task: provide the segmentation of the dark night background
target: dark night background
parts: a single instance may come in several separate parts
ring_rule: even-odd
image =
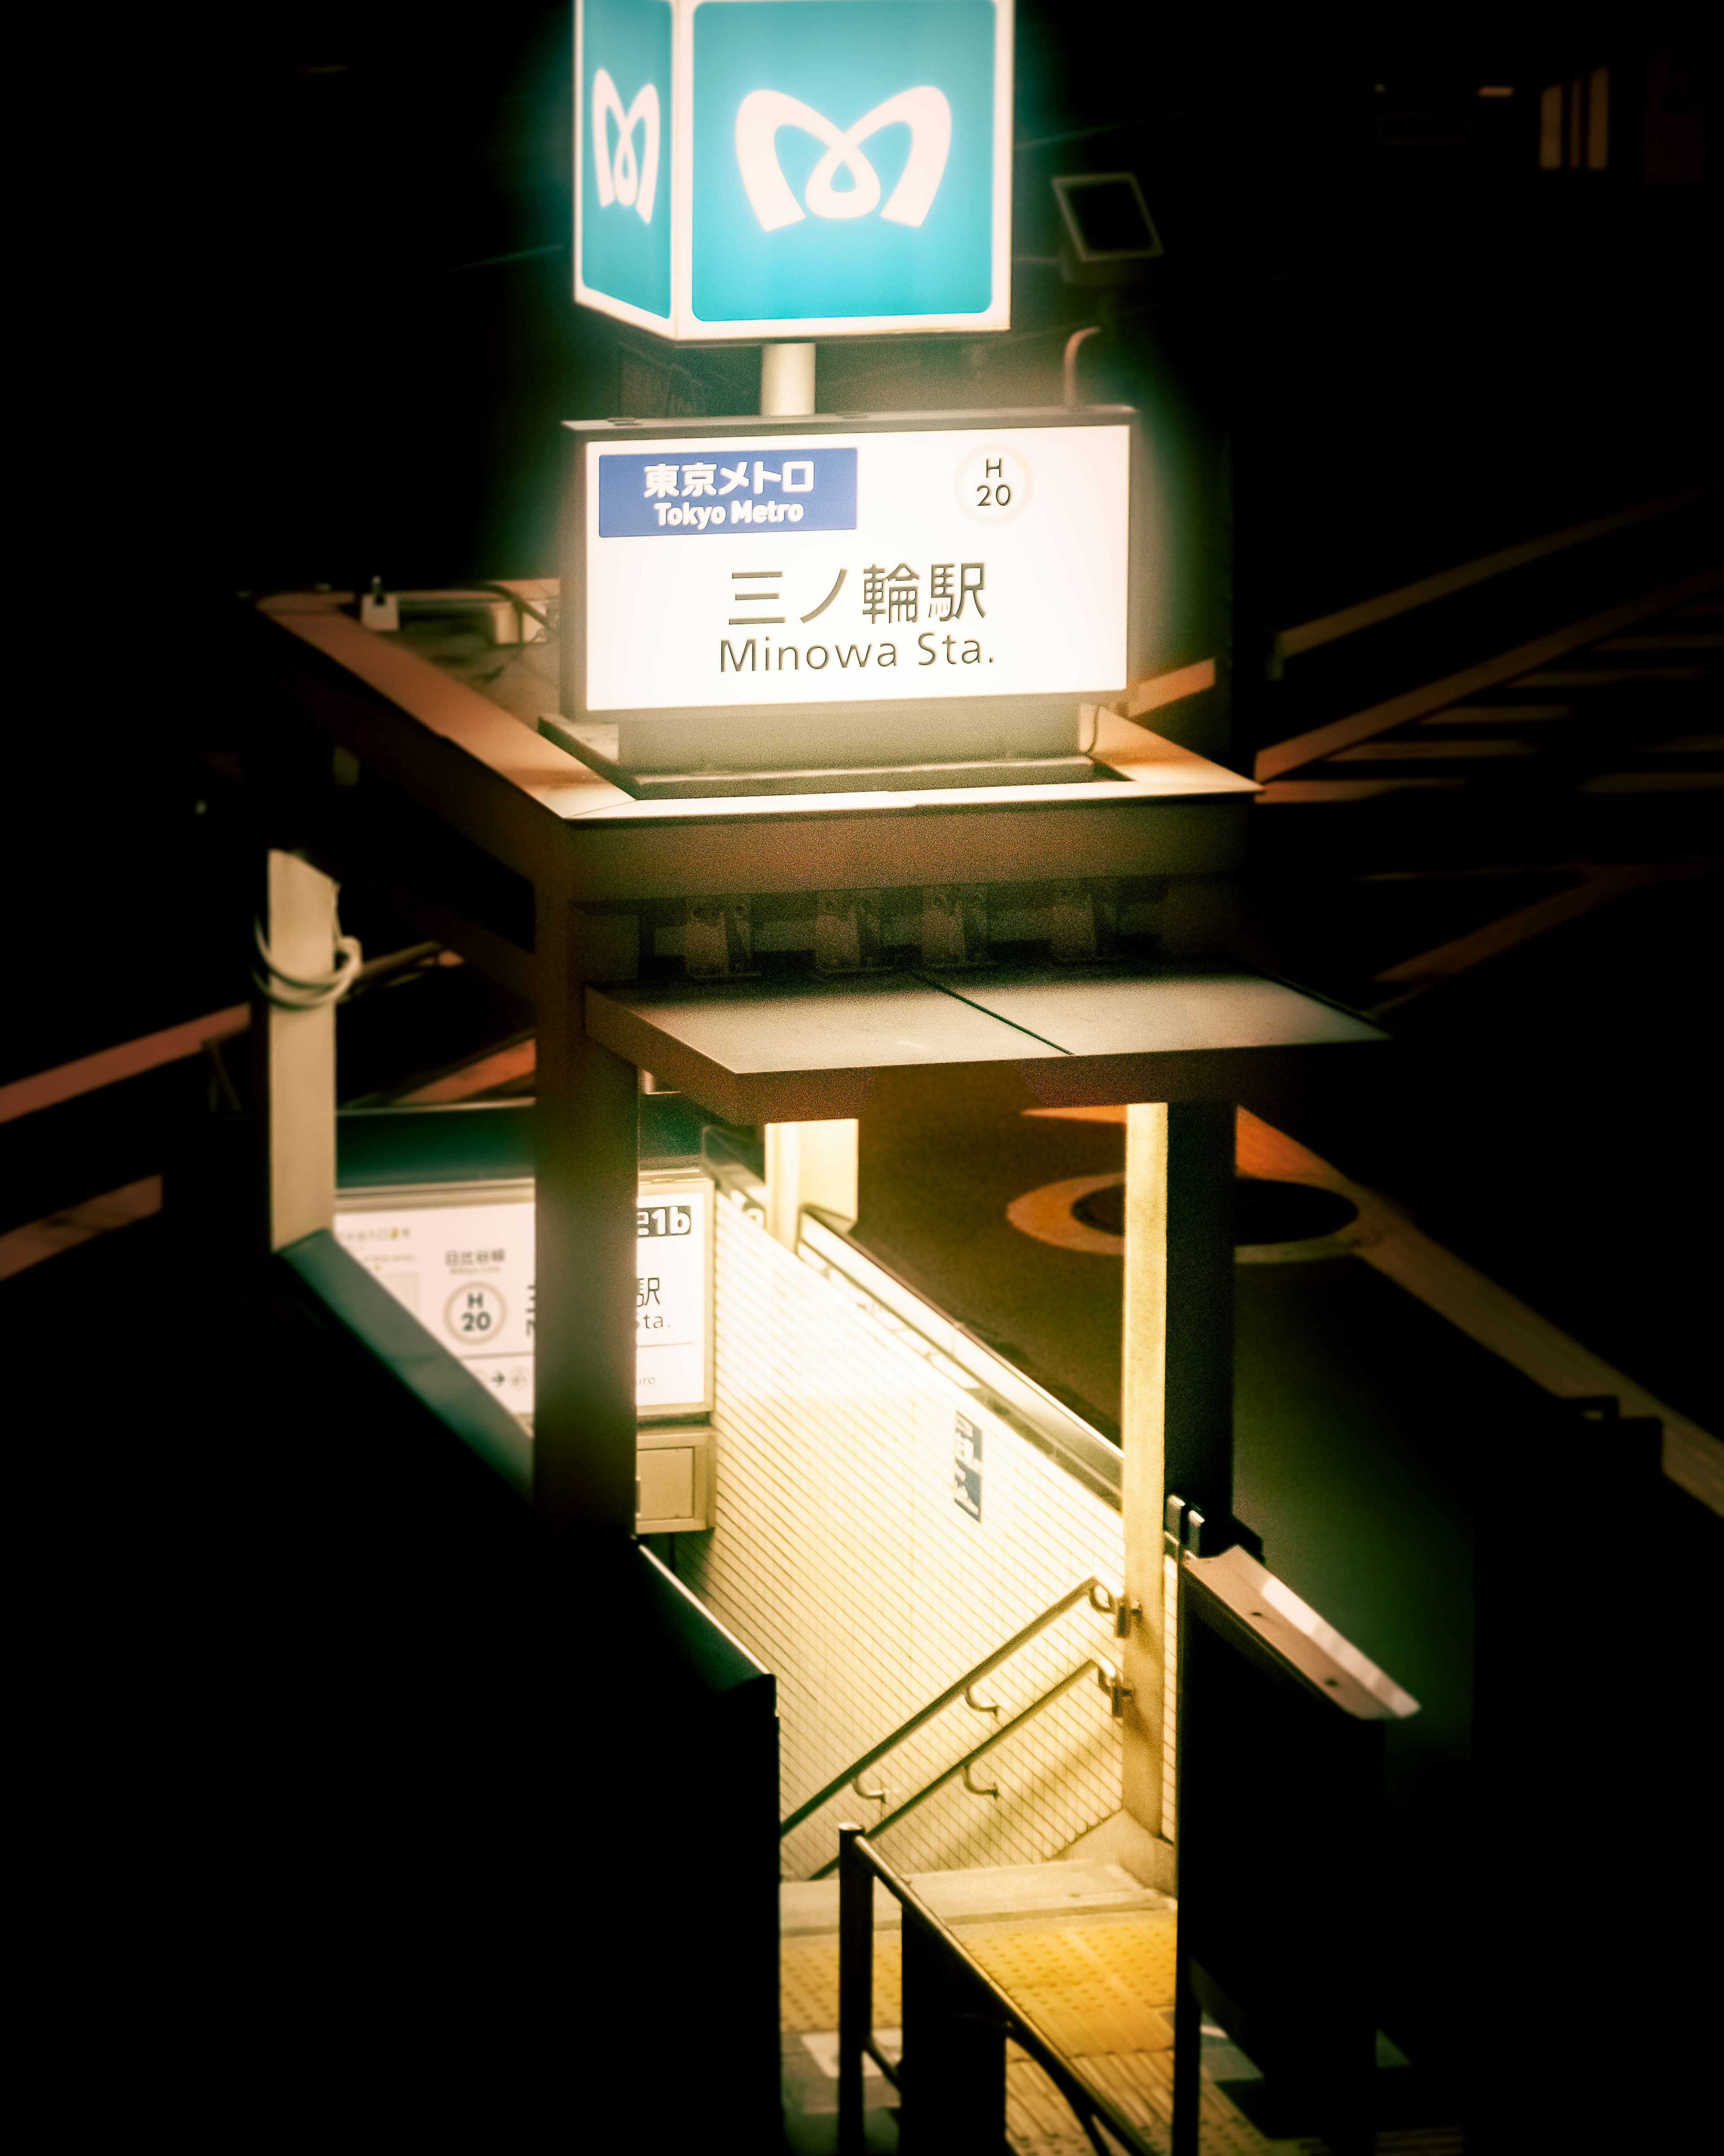
[[[570,303],[570,26],[567,8],[508,0],[486,9],[351,4],[156,14],[94,38],[93,76],[44,118],[31,233],[45,289],[26,345],[57,419],[49,504],[100,554],[186,593],[363,578],[408,585],[549,567],[548,437],[557,420],[659,402],[725,411],[753,389],[750,353],[666,350]],[[1031,2],[1018,14],[1016,254],[1052,255],[1054,172],[1137,170],[1168,250],[1148,293],[1126,300],[1123,334],[1086,359],[1085,393],[1131,395],[1154,354],[1203,354],[1193,375],[1252,439],[1273,616],[1288,621],[1664,482],[1715,453],[1717,401],[1705,395],[1716,274],[1716,185],[1648,187],[1640,178],[1634,68],[1660,42],[1705,49],[1706,9],[1568,9],[1556,28],[1511,7],[1272,16],[1246,8],[1051,7]],[[1044,261],[1019,259],[1009,338],[888,340],[823,354],[822,393],[883,405],[1057,395],[1058,331],[1096,316]],[[1536,169],[1537,88],[1616,59],[1612,171],[1573,183]],[[1465,141],[1412,141],[1437,120],[1459,120]],[[1478,100],[1480,83],[1516,85],[1512,100]],[[24,423],[27,459],[49,446]]]

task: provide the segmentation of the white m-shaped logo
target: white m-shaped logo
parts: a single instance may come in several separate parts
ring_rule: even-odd
[[[762,229],[769,232],[803,219],[804,213],[783,176],[777,153],[777,130],[789,125],[809,132],[827,147],[810,176],[805,191],[807,211],[821,218],[850,219],[868,215],[880,201],[880,181],[859,146],[879,130],[895,122],[909,125],[911,138],[909,156],[897,184],[881,213],[881,218],[915,228],[923,223],[941,182],[950,146],[952,121],[948,100],[937,88],[924,85],[898,92],[843,131],[805,103],[777,90],[758,90],[746,96],[737,113],[736,136],[738,163],[748,198]],[[841,193],[831,185],[840,164],[849,172],[851,185]]]
[[[650,223],[655,196],[660,142],[660,114],[658,89],[650,82],[641,88],[626,113],[611,75],[602,67],[595,72],[593,86],[592,127],[596,182],[601,206],[608,208],[614,201],[634,208],[644,223]],[[608,140],[607,117],[614,121],[617,131],[613,151]],[[634,135],[638,126],[642,131],[642,148],[637,159]]]

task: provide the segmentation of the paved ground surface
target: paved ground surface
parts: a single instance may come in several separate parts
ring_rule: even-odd
[[[1030,1892],[1012,1871],[919,1875],[912,1883],[954,1927],[962,1944],[1095,2088],[1111,2100],[1154,2149],[1171,2148],[1176,1908],[1111,1865],[1038,1866]],[[787,2140],[795,2156],[829,2156],[836,2147],[838,1952],[835,1894],[823,1926],[808,1906],[786,1907],[780,1958]],[[1321,2156],[1324,2143],[1266,2112],[1255,2067],[1216,2027],[1204,2024],[1201,2124],[1202,2156]],[[1034,2058],[1011,2042],[1006,2059],[1007,2143],[1015,2156],[1078,2156],[1092,2147],[1076,2117]],[[877,1892],[873,1984],[876,2041],[893,2061],[902,2048],[902,1934],[890,1900]],[[1390,2120],[1378,2144],[1383,2156],[1460,2156],[1463,2138],[1454,2126],[1409,2126]],[[897,2094],[871,2062],[864,2079],[870,2151],[896,2148]],[[1380,2099],[1387,2113],[1418,2100],[1397,2086],[1407,2071],[1391,2047],[1381,2046],[1386,2073]],[[1055,1876],[1062,1885],[1091,1888],[1072,1911],[1049,1910]],[[950,1885],[959,1887],[968,1910],[950,1906]]]

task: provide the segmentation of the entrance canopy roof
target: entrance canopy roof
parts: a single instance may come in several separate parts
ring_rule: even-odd
[[[978,1085],[1027,1106],[1238,1096],[1306,1050],[1386,1038],[1361,1017],[1263,975],[1209,966],[1170,964],[1130,972],[992,968],[942,974],[924,972],[589,988],[585,997],[587,1034],[733,1123],[854,1117],[871,1104]]]

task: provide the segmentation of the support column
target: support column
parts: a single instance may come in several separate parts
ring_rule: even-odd
[[[1123,1804],[1127,1813],[1151,1834],[1171,1840],[1171,1738],[1163,1528],[1166,1493],[1174,1491],[1219,1525],[1231,1517],[1234,1110],[1229,1102],[1132,1105],[1127,1116],[1122,1426],[1126,1594],[1139,1608],[1124,1649],[1125,1673],[1134,1691],[1124,1721]]]
[[[1172,1104],[1167,1110],[1167,1368],[1164,1453],[1166,1488],[1201,1508],[1214,1527],[1220,1530],[1232,1517],[1236,1110],[1231,1102],[1205,1101]]]
[[[588,983],[632,978],[638,969],[636,920],[546,902],[539,907],[536,1113],[535,1504],[545,1525],[556,1534],[634,1533],[635,1511],[635,1297],[639,1077],[634,1066],[588,1038],[584,1027],[584,988]]]
[[[267,1153],[265,1197],[268,1249],[273,1253],[316,1230],[333,1228],[336,1185],[336,1007],[333,1000],[306,1008],[288,1008],[264,998],[259,1008],[264,1050],[261,1075]],[[290,979],[316,983],[330,978],[335,963],[337,885],[296,855],[271,849],[267,855],[264,932],[275,966]]]
[[[761,415],[764,416],[807,416],[815,412],[815,344],[809,342],[765,343],[762,348]]]
[[[794,1250],[802,1207],[813,1204],[853,1225],[858,1215],[859,1122],[850,1120],[767,1125],[765,1137],[767,1227],[771,1235]]]

